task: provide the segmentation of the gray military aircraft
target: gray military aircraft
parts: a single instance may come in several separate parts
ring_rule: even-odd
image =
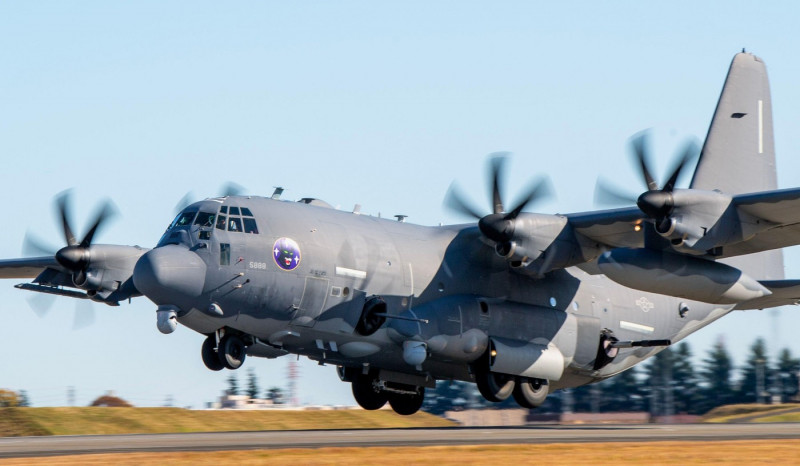
[[[536,408],[555,390],[596,382],[618,374],[734,310],[755,309],[796,303],[800,297],[800,280],[784,280],[781,248],[800,243],[800,188],[777,190],[769,87],[764,62],[750,53],[735,55],[688,190],[675,188],[678,177],[690,164],[697,151],[689,144],[668,179],[660,186],[649,169],[645,134],[633,138],[633,149],[646,189],[633,199],[598,184],[598,200],[625,201],[636,206],[565,215],[529,213],[522,210],[545,194],[547,183],[537,183],[519,204],[509,208],[501,198],[503,158],[491,159],[491,211],[485,214],[470,206],[452,189],[446,205],[477,219],[477,224],[429,227],[337,210],[319,199],[281,200],[279,188],[271,198],[235,195],[206,199],[183,208],[154,248],[93,244],[93,237],[108,215],[104,208],[81,240],[73,234],[66,195],[57,199],[66,245],[53,255],[0,261],[0,278],[33,278],[16,288],[113,304],[143,295],[157,305],[157,329],[166,334],[180,324],[207,336],[200,354],[209,370],[238,369],[248,356],[273,358],[292,353],[337,366],[340,379],[351,383],[355,400],[365,409],[379,409],[388,402],[398,414],[414,414],[437,380],[474,381],[485,398],[496,403],[512,396],[523,407]]]

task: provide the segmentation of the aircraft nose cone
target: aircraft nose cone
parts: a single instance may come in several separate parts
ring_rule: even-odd
[[[182,246],[169,245],[162,247],[156,248],[143,255],[137,262],[134,269],[133,278],[136,288],[156,304],[176,304],[180,300],[195,298],[201,295],[204,286],[206,270],[206,265],[198,255]]]

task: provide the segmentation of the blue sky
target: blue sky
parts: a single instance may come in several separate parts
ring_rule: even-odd
[[[212,196],[229,180],[246,187],[250,193],[268,195],[276,184],[287,188],[284,198],[318,197],[346,210],[359,203],[365,213],[405,214],[422,225],[463,221],[442,209],[441,200],[454,179],[478,205],[489,207],[484,174],[487,153],[503,150],[513,151],[507,196],[513,198],[533,176],[549,174],[558,198],[534,207],[541,212],[590,211],[598,174],[639,191],[643,186],[629,165],[626,139],[643,128],[654,128],[657,165],[663,174],[685,137],[704,137],[732,56],[744,46],[766,60],[771,80],[780,187],[800,186],[800,116],[798,6],[793,2],[298,2],[52,2],[7,2],[0,5],[0,158],[0,191],[8,204],[0,258],[18,257],[27,230],[57,246],[62,242],[52,214],[52,198],[65,188],[75,188],[76,222],[85,226],[95,205],[108,196],[121,214],[98,238],[99,242],[153,246],[172,216],[175,205],[188,190],[202,197]],[[28,390],[35,405],[66,404],[66,386],[75,386],[81,404],[110,389],[140,405],[159,405],[170,394],[178,405],[199,406],[219,395],[228,374],[207,372],[198,358],[202,336],[183,328],[168,337],[156,332],[154,305],[143,298],[117,308],[95,305],[95,325],[73,331],[74,301],[61,297],[44,319],[29,310],[26,293],[12,288],[17,281],[0,281],[0,326],[4,331],[4,356],[0,361],[0,387]],[[739,363],[758,335],[800,354],[800,310],[788,307],[777,316],[757,311],[731,315],[688,339],[699,357],[721,336]],[[339,383],[332,367],[319,367],[301,358],[300,400],[307,403],[352,404],[348,385]],[[287,359],[250,361],[263,386],[285,386]],[[800,254],[791,249],[785,253],[787,277],[800,277]]]

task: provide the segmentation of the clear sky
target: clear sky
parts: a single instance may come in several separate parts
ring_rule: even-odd
[[[512,199],[532,176],[549,174],[558,198],[534,207],[543,213],[593,210],[593,190],[598,174],[638,192],[644,188],[630,165],[625,141],[636,131],[653,127],[660,177],[687,136],[703,140],[732,56],[744,47],[766,60],[771,79],[780,187],[800,186],[800,64],[797,2],[476,2],[464,1],[346,2],[76,2],[58,1],[0,3],[0,192],[7,205],[0,252],[2,258],[18,257],[27,230],[58,247],[64,242],[53,217],[52,198],[63,189],[74,188],[76,222],[82,235],[95,205],[108,196],[121,213],[97,238],[98,242],[153,246],[174,214],[174,206],[189,190],[199,197],[213,196],[230,180],[254,194],[269,195],[276,184],[287,188],[284,198],[318,197],[347,210],[359,202],[364,213],[409,214],[409,221],[429,225],[464,221],[443,210],[441,202],[453,179],[487,210],[486,153],[503,150],[513,152],[507,195]],[[199,407],[219,394],[229,373],[207,371],[198,356],[203,337],[183,327],[167,336],[156,331],[155,306],[143,297],[116,309],[94,303],[95,325],[73,331],[74,300],[59,298],[44,319],[29,310],[28,293],[12,288],[19,281],[0,280],[0,326],[3,336],[0,387],[27,390],[35,405],[65,405],[67,386],[75,386],[79,405],[111,389],[138,405],[159,405],[170,395],[178,405]],[[800,355],[800,309],[787,307],[776,314],[754,311],[729,316],[688,339],[698,357],[722,336],[739,364],[755,337],[764,336],[772,347],[787,346]],[[332,366],[320,367],[302,358],[299,397],[305,403],[353,404],[348,384],[339,383]],[[256,368],[262,387],[285,386],[287,360],[250,359],[244,366]],[[787,250],[786,277],[800,278],[800,253]]]

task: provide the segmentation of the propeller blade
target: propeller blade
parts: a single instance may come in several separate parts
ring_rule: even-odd
[[[223,187],[221,193],[221,197],[234,196],[240,196],[245,192],[245,188],[242,186],[233,182],[227,182]]]
[[[34,293],[33,295],[28,297],[27,300],[30,307],[39,318],[43,318],[51,310],[56,298],[55,295],[43,293]]]
[[[506,152],[497,152],[492,154],[491,153],[490,170],[490,180],[492,192],[492,208],[494,214],[505,212],[503,204],[501,191],[504,183],[503,178],[504,167],[509,154]]]
[[[53,256],[57,249],[44,243],[31,233],[26,233],[23,243],[22,250],[22,255],[30,257],[33,256]]]
[[[194,198],[194,194],[190,191],[189,191],[177,202],[174,208],[174,212],[176,215],[182,211],[192,203]]]
[[[77,299],[75,305],[75,311],[72,330],[79,330],[91,326],[95,321],[95,313],[93,304],[90,299]]]
[[[102,225],[115,214],[116,209],[115,209],[110,201],[106,200],[101,208],[98,212],[94,222],[80,244],[81,247],[89,247],[91,244],[94,236]]]
[[[531,203],[535,201],[541,201],[551,197],[554,193],[554,190],[548,177],[543,177],[533,182],[528,191],[528,194],[517,205],[514,209],[505,216],[505,219],[510,220],[516,218],[522,211],[526,207]]]
[[[594,203],[597,205],[615,206],[636,204],[638,197],[630,194],[621,190],[615,186],[601,178],[598,178],[595,188],[594,195]]]
[[[71,211],[70,213],[70,204],[71,190],[66,190],[59,194],[56,200],[57,209],[62,225],[65,241],[68,245],[73,246],[78,244],[70,224]]]
[[[695,139],[690,139],[685,145],[678,162],[667,182],[664,185],[663,190],[667,192],[673,192],[675,184],[679,176],[687,165],[699,152],[699,146]]]
[[[654,179],[649,168],[649,151],[647,148],[648,137],[649,131],[643,131],[633,136],[630,143],[633,151],[634,156],[641,170],[641,173],[647,186],[648,190],[655,190],[659,189],[657,183]]]
[[[483,215],[466,202],[464,197],[461,192],[457,187],[455,183],[453,183],[448,190],[444,202],[444,206],[455,212],[478,219],[480,219]]]

